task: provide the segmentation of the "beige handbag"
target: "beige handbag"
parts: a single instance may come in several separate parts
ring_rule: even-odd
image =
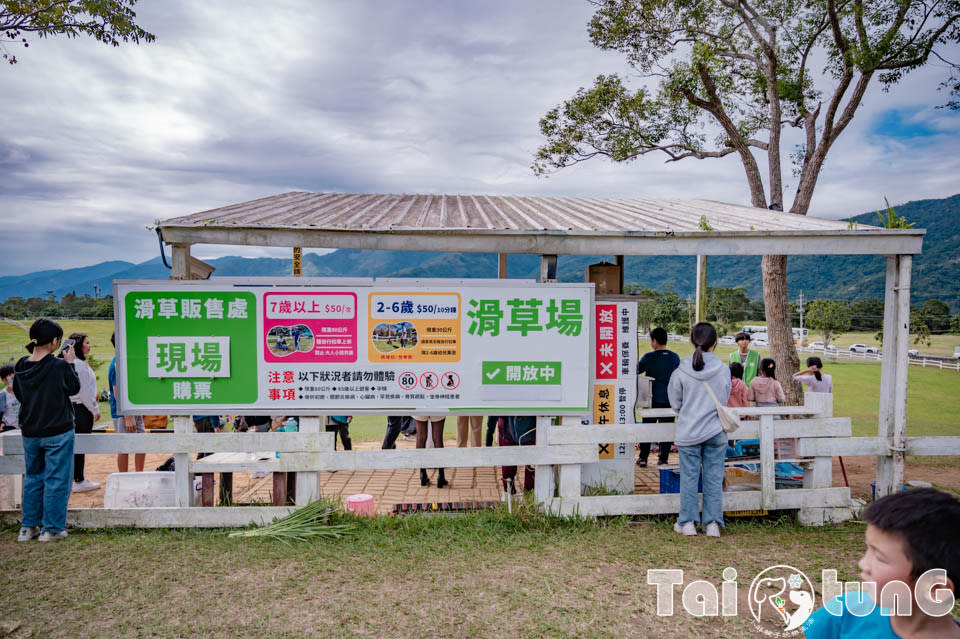
[[[729,407],[721,405],[709,384],[705,381],[701,379],[701,383],[705,386],[715,405],[724,432],[729,433],[735,432],[740,427],[739,415]]]

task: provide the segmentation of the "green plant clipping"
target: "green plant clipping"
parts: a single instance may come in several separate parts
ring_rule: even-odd
[[[332,523],[332,518],[336,511],[329,500],[320,499],[312,502],[282,518],[277,520],[266,526],[230,533],[229,537],[266,537],[287,543],[312,539],[334,539],[356,532],[356,525],[351,523]]]
[[[125,343],[128,372],[128,396],[132,404],[243,404],[256,402],[258,398],[257,365],[256,298],[253,293],[220,291],[155,292],[130,292],[125,297]]]
[[[888,229],[909,229],[914,227],[915,223],[906,221],[908,220],[902,216],[898,217],[894,209],[889,203],[886,197],[884,198],[887,209],[886,217],[881,211],[875,212],[880,219],[882,226]]]
[[[714,229],[709,223],[706,215],[701,215],[699,219],[698,226],[699,230],[704,231],[713,231]]]

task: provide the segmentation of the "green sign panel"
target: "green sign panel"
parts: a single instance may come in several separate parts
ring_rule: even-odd
[[[561,362],[557,361],[482,361],[482,377],[481,384],[486,385],[561,385]]]
[[[190,291],[130,292],[124,296],[125,320],[125,343],[129,400],[134,404],[252,404],[258,400],[257,372],[258,368],[257,343],[256,296],[251,292],[210,291]]]

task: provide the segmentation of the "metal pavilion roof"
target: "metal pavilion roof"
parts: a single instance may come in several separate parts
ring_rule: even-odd
[[[578,254],[819,254],[900,254],[921,252],[923,229],[890,230],[867,226],[850,229],[848,223],[705,200],[595,198],[464,195],[416,195],[319,193],[296,191],[165,220],[159,224],[166,242],[186,244],[202,243],[398,250]]]

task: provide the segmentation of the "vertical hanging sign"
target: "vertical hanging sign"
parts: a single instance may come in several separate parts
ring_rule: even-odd
[[[302,277],[302,247],[293,247],[293,254],[292,273],[293,277]]]
[[[598,301],[595,306],[595,364],[593,391],[593,423],[598,425],[609,424],[631,424],[635,422],[634,408],[636,397],[636,367],[637,357],[636,334],[636,302],[632,300],[611,302]],[[598,444],[600,463],[582,466],[582,480],[585,485],[593,487],[602,486],[606,489],[622,493],[632,493],[634,485],[634,458],[632,445],[626,442]]]

